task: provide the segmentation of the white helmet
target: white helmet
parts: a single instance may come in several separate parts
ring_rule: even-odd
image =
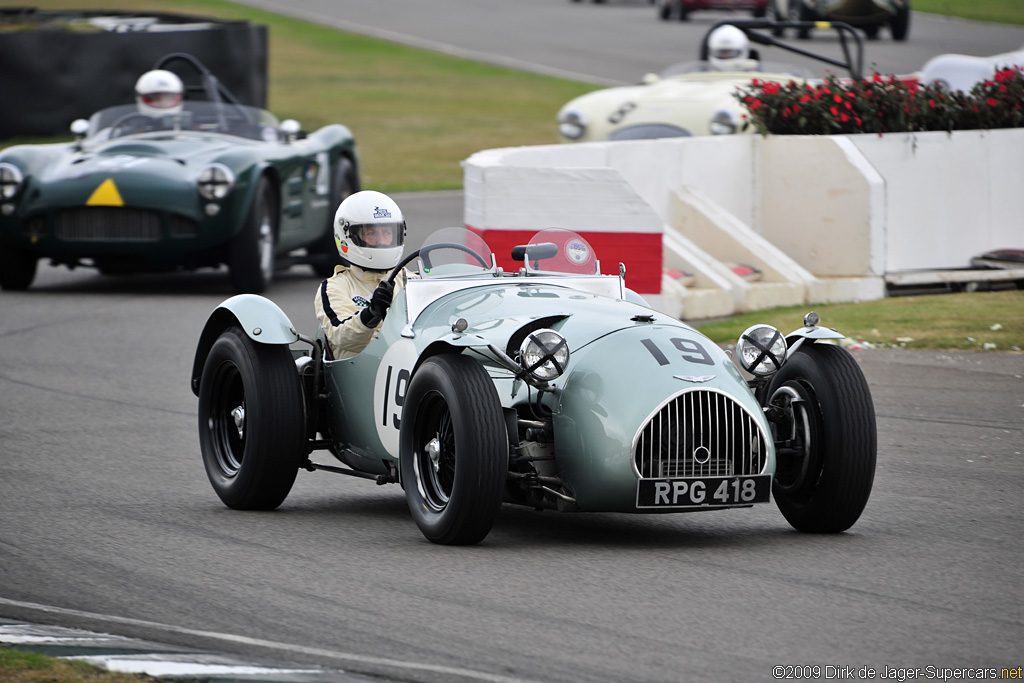
[[[167,114],[176,114],[182,110],[183,87],[182,81],[176,74],[165,70],[152,70],[143,74],[137,81],[135,86],[137,106],[140,112],[147,115],[157,117]]]
[[[351,195],[342,201],[336,212],[334,222],[334,237],[340,256],[351,264],[373,270],[387,270],[395,267],[402,258],[406,229],[406,225],[402,211],[394,201],[386,195],[375,191],[361,191]]]
[[[724,71],[737,69],[737,64],[747,60],[749,56],[749,41],[745,33],[734,25],[724,25],[715,29],[708,38],[708,60],[716,69]]]

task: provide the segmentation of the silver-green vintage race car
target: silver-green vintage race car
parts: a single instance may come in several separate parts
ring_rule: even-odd
[[[25,289],[32,284],[40,257],[70,266],[91,265],[108,274],[228,265],[232,284],[238,292],[262,292],[272,279],[275,266],[305,261],[324,277],[332,271],[335,253],[331,224],[335,207],[344,197],[360,188],[358,158],[352,131],[336,123],[305,135],[293,119],[281,123],[268,111],[240,104],[211,73],[192,56],[177,52],[158,61],[156,69],[177,68],[185,72],[186,98],[181,112],[155,118],[139,111],[135,104],[111,107],[71,124],[77,139],[72,143],[13,146],[0,153],[0,289]]]
[[[548,229],[512,252],[519,272],[502,272],[482,238],[460,227],[437,232],[391,274],[404,280],[377,338],[352,359],[330,360],[321,335],[301,336],[281,309],[266,298],[246,294],[228,299],[213,311],[200,336],[190,381],[198,402],[199,441],[206,472],[219,498],[232,509],[272,509],[284,502],[300,469],[333,471],[403,486],[412,516],[426,538],[440,544],[471,544],[487,536],[503,502],[559,511],[680,512],[746,507],[774,499],[793,528],[809,532],[841,532],[855,523],[868,500],[876,465],[876,426],[870,391],[854,358],[834,341],[842,337],[809,314],[803,327],[786,336],[767,324],[750,327],[737,343],[735,358],[690,326],[650,308],[625,285],[624,274],[602,276],[592,247],[575,232]],[[310,459],[315,451],[329,453],[341,463],[323,464]],[[418,275],[402,268],[418,258]]]

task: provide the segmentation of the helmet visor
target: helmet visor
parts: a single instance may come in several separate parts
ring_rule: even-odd
[[[720,48],[713,51],[713,56],[718,59],[735,59],[741,55],[741,50],[737,48]]]
[[[363,248],[375,248],[386,249],[403,246],[405,232],[405,222],[392,222],[390,223],[377,223],[353,225],[349,227],[349,236],[356,245]]]
[[[162,109],[166,109],[178,106],[182,100],[182,96],[180,93],[166,92],[157,92],[142,95],[142,100],[145,105],[155,108]]]

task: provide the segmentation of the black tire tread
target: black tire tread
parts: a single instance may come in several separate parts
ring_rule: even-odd
[[[305,426],[301,388],[290,353],[286,346],[259,344],[250,339],[243,331],[235,327],[225,331],[211,349],[210,358],[217,362],[221,344],[242,352],[244,357],[232,359],[238,367],[247,363],[249,368],[238,368],[244,376],[246,369],[255,376],[255,387],[246,387],[247,405],[247,447],[243,466],[245,474],[240,471],[232,485],[220,489],[211,470],[217,467],[207,461],[206,466],[215,490],[229,508],[244,510],[268,510],[277,508],[286,498],[295,480],[304,450]],[[207,418],[203,399],[204,387],[200,384],[201,406],[199,417],[201,435],[206,427],[203,423]],[[250,448],[259,450],[250,453]]]
[[[811,387],[818,405],[815,410],[820,417],[820,444],[815,445],[823,451],[821,470],[809,501],[776,492],[776,501],[785,518],[796,530],[812,533],[837,533],[847,530],[860,518],[871,492],[876,464],[877,438],[873,402],[862,371],[848,351],[833,344],[808,344],[798,351],[821,377],[822,385]],[[785,364],[779,376],[790,375]]]
[[[502,411],[493,383],[486,371],[476,360],[457,354],[444,354],[430,358],[418,369],[411,382],[406,405],[414,404],[419,388],[418,375],[426,370],[431,380],[439,384],[454,420],[458,419],[457,430],[465,441],[457,441],[464,449],[469,441],[474,450],[482,455],[461,460],[457,465],[456,482],[447,508],[441,513],[425,513],[415,509],[419,502],[417,486],[406,483],[405,488],[411,511],[424,535],[432,542],[451,545],[466,545],[478,543],[489,533],[500,509],[507,470],[507,439]],[[412,439],[411,433],[402,437],[402,461],[403,478],[411,468],[408,464],[406,451]],[[474,495],[454,500],[458,489],[468,478]],[[424,523],[424,516],[436,519],[447,516],[435,529],[429,519]],[[406,414],[403,418],[403,425],[412,423],[413,416]],[[428,365],[439,371],[439,379]]]

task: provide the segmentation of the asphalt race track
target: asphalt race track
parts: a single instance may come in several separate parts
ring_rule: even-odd
[[[225,509],[205,478],[196,435],[196,403],[188,385],[195,343],[209,312],[232,293],[224,271],[117,278],[45,266],[28,293],[0,292],[0,617],[147,638],[170,644],[380,675],[398,681],[588,682],[771,681],[774,667],[820,666],[820,670],[781,669],[792,678],[835,678],[848,666],[854,681],[863,666],[891,679],[920,668],[919,678],[947,676],[942,669],[1022,667],[1024,502],[1024,355],[867,350],[854,352],[872,388],[879,430],[879,462],[872,499],[851,532],[828,537],[794,533],[774,506],[693,515],[563,515],[505,506],[486,542],[471,548],[436,547],[423,539],[409,515],[401,489],[328,473],[301,473],[288,501],[275,513],[245,513]],[[431,229],[461,223],[461,193],[396,196],[412,224],[412,247]],[[305,335],[314,332],[312,301],[317,282],[304,267],[282,274],[269,293]],[[549,2],[578,15],[643,15],[657,26],[650,7]],[[917,15],[907,47],[930,39]],[[345,2],[357,20],[372,2]],[[961,24],[960,32],[991,31],[992,27]]]

